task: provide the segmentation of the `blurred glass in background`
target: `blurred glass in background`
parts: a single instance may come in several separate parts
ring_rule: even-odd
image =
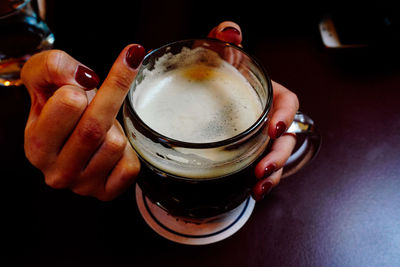
[[[20,71],[23,65],[33,54],[53,47],[54,41],[54,36],[44,21],[45,15],[45,0],[0,0],[0,86],[17,86],[22,84],[20,77]]]

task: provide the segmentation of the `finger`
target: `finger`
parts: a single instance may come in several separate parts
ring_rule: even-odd
[[[145,54],[144,48],[139,45],[130,45],[123,50],[115,62],[107,78],[86,110],[68,141],[64,146],[59,158],[61,164],[67,164],[74,168],[74,172],[84,169],[89,161],[105,138],[106,134],[113,124],[124,99],[136,75],[139,66]]]
[[[271,148],[271,151],[256,165],[255,172],[255,176],[259,179],[253,188],[253,197],[256,201],[263,199],[265,195],[269,193],[272,188],[279,184],[282,175],[283,167],[286,162],[291,154],[295,146],[296,142],[296,138],[290,134],[286,134],[275,140]]]
[[[108,128],[113,124],[120,108],[136,76],[139,66],[145,55],[145,49],[140,45],[134,44],[126,47],[120,54],[109,73],[106,79],[97,93],[87,111],[83,119],[95,117],[99,122],[101,124]]]
[[[212,29],[208,36],[208,37],[213,38],[215,38],[225,42],[233,43],[233,44],[237,45],[241,44],[242,40],[242,34],[239,25],[231,21],[226,21],[221,23],[216,27]]]
[[[58,89],[46,103],[36,122],[26,127],[25,150],[27,156],[33,164],[40,169],[45,168],[47,164],[51,163],[53,158],[58,154],[66,140],[71,133],[87,106],[87,98],[85,92],[79,87],[67,85]]]
[[[123,156],[127,142],[126,138],[121,127],[117,121],[115,123],[107,133],[104,141],[89,163],[85,170],[80,175],[80,179],[76,180],[72,186],[72,190],[79,195],[95,195],[99,192],[103,192],[107,178],[117,163]]]
[[[83,176],[94,177],[101,176],[105,176],[109,174],[116,164],[121,158],[124,152],[127,141],[125,136],[117,121],[115,123],[107,133],[103,143],[101,145],[98,150],[92,158],[83,173]]]
[[[129,144],[127,144],[123,156],[113,170],[108,179],[105,186],[103,195],[96,196],[101,200],[106,201],[113,199],[127,189],[135,180],[140,170],[140,162],[132,148]]]
[[[272,174],[269,178],[263,179],[258,181],[255,185],[252,190],[252,196],[254,200],[259,201],[260,201],[265,198],[266,195],[270,193],[274,186],[276,186],[279,181],[282,174],[283,169],[280,169]],[[278,181],[277,183],[275,182]]]
[[[53,93],[55,89],[64,85],[72,85],[87,89],[91,89],[97,86],[99,82],[99,78],[93,71],[76,60],[66,53],[60,50],[49,50],[34,55],[25,63],[21,72],[21,77],[30,94],[36,109],[36,116],[40,112],[41,108],[47,100]]]
[[[275,140],[273,144],[269,153],[262,159],[258,163],[255,168],[255,176],[259,179],[264,179],[269,177],[273,173],[278,170],[282,168],[291,154],[295,146],[296,142],[296,138],[291,134],[286,134]],[[277,183],[273,184],[276,185]]]
[[[209,38],[213,38],[218,39],[222,41],[232,43],[241,47],[242,36],[240,28],[236,23],[230,21],[226,21],[221,23],[217,26],[212,29],[208,35]],[[240,66],[241,60],[242,62],[242,57],[241,53],[232,47],[225,47],[222,49],[216,46],[216,50],[220,55],[222,54],[224,59],[231,64],[236,67]]]
[[[216,38],[216,32],[215,32],[217,27],[214,27],[209,33],[207,36],[209,38]]]
[[[272,82],[273,86],[273,111],[269,125],[268,131],[269,135],[272,139],[276,139],[284,133],[290,125],[299,107],[299,102],[297,96],[292,92],[276,82]]]

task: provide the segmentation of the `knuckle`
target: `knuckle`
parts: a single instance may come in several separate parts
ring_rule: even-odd
[[[95,144],[100,142],[103,139],[105,132],[104,126],[96,119],[92,117],[91,117],[82,121],[77,130],[78,135],[82,142],[91,144]]]
[[[21,79],[23,80],[24,84],[27,84],[28,80],[28,76],[29,70],[30,70],[37,67],[38,62],[46,62],[47,60],[47,54],[51,52],[53,50],[47,50],[45,51],[39,52],[31,56],[23,66],[21,70]]]
[[[121,179],[123,179],[125,183],[133,180],[136,178],[140,171],[140,163],[138,159],[136,160],[130,160],[125,162],[124,167],[123,166],[124,171],[121,176]]]
[[[284,135],[280,137],[279,143],[274,149],[273,157],[279,168],[283,167],[290,156],[296,144],[296,138],[291,135],[287,134],[289,135]]]
[[[131,74],[122,75],[118,74],[118,75],[111,76],[109,82],[112,87],[120,90],[124,92],[127,92],[131,86],[131,85],[133,81],[133,75]],[[120,73],[123,74],[123,72]]]
[[[71,183],[73,179],[73,177],[63,172],[48,172],[46,173],[45,174],[45,183],[52,188],[57,189],[63,189],[68,187]]]
[[[35,153],[31,146],[25,146],[25,154],[30,163],[34,166],[42,170],[44,163],[43,165],[43,161],[42,157],[40,157],[38,153]]]
[[[54,99],[59,102],[61,106],[69,111],[74,112],[82,112],[86,107],[88,103],[86,94],[70,86],[63,86],[56,91],[52,97]]]
[[[284,138],[285,144],[284,150],[286,151],[286,157],[288,158],[291,154],[295,147],[297,142],[297,137],[295,133],[288,133],[282,136]]]
[[[34,152],[35,148],[34,150],[31,140],[31,138],[26,136],[24,146],[25,155],[30,162],[31,162],[35,167],[38,160],[38,159],[35,153]]]
[[[47,71],[50,75],[55,76],[61,73],[62,73],[62,64],[66,58],[67,57],[67,53],[61,50],[50,50],[46,52],[45,57],[46,55],[45,62],[45,66]]]
[[[297,96],[294,92],[289,91],[285,93],[289,94],[288,95],[288,98],[292,100],[293,104],[296,108],[296,111],[299,107],[299,100]]]
[[[44,145],[45,145],[42,140],[35,135],[31,134],[27,135],[26,136],[24,146],[24,148],[25,154],[27,158],[32,164],[33,165],[41,170],[45,169],[46,162],[50,159],[50,155],[44,151]]]
[[[270,176],[268,178],[272,183],[272,187],[274,187],[278,185],[280,181],[282,175],[283,169],[284,168],[281,168],[276,171]]]
[[[124,151],[126,144],[127,146],[127,141],[125,137],[122,134],[109,131],[106,137],[105,143],[106,149],[112,153],[120,153]]]
[[[44,163],[43,165],[43,160],[41,156],[39,156],[39,153],[35,153],[31,146],[25,146],[25,153],[26,157],[32,165],[42,170]]]

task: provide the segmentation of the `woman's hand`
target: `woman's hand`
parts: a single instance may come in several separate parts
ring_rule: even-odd
[[[96,87],[100,80],[94,72],[77,61],[63,51],[55,50],[43,52],[35,55],[25,64],[22,70],[21,77],[31,96],[31,108],[25,131],[25,153],[30,162],[44,173],[46,183],[53,188],[68,188],[80,195],[90,195],[102,200],[109,200],[114,198],[118,195],[132,183],[140,170],[140,163],[135,153],[129,144],[121,126],[116,119],[117,114],[134,79],[138,68],[145,54],[145,50],[142,46],[134,44],[126,47],[121,53],[115,62],[106,79],[90,103],[88,95],[94,95],[93,91],[86,92]]]
[[[115,62],[108,76],[96,94],[92,89],[98,86],[99,79],[94,72],[64,52],[56,50],[48,51],[34,55],[24,66],[21,75],[31,97],[31,108],[25,132],[25,152],[28,159],[44,173],[46,183],[53,188],[68,188],[78,194],[94,196],[101,200],[113,199],[133,183],[140,169],[140,163],[135,153],[129,144],[116,117],[145,53],[144,48],[132,43],[123,50]],[[290,124],[298,108],[298,98],[287,89],[274,82],[274,106],[268,133],[275,141],[269,154],[256,165],[255,174],[259,181],[254,188],[254,199],[259,200],[274,186],[278,184],[282,173],[282,167],[292,151],[295,141],[290,135],[281,136]],[[222,22],[210,32],[209,37],[240,45],[242,40],[241,28],[233,22]]]
[[[262,200],[266,194],[270,192],[271,189],[279,183],[282,175],[283,167],[294,149],[296,142],[295,134],[285,134],[286,131],[291,124],[299,107],[298,97],[292,92],[283,86],[275,82],[272,82],[273,88],[273,103],[272,114],[268,130],[269,136],[274,140],[270,152],[255,166],[255,175],[259,180],[253,188],[253,198],[257,201]]]
[[[272,82],[273,86],[273,105],[272,114],[268,130],[269,135],[274,141],[270,153],[263,158],[255,167],[255,175],[258,181],[253,188],[253,198],[257,201],[261,200],[272,188],[278,184],[282,175],[282,168],[288,159],[296,143],[296,139],[290,134],[284,134],[292,122],[295,115],[299,107],[298,97],[292,92],[276,82]],[[208,37],[215,38],[241,46],[242,38],[241,29],[236,23],[227,21],[220,24],[209,33]],[[234,64],[241,60],[233,55],[231,64]]]

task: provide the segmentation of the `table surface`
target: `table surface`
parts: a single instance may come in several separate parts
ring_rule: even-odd
[[[308,9],[300,5],[289,8],[277,5],[265,14],[256,8],[247,8],[211,5],[199,7],[184,1],[174,1],[175,5],[160,3],[156,6],[146,1],[124,8],[116,4],[111,7],[98,3],[99,9],[91,9],[89,4],[68,1],[72,5],[50,2],[49,23],[56,36],[56,47],[64,50],[93,69],[104,79],[114,59],[126,44],[134,42],[142,43],[148,50],[173,40],[204,36],[218,22],[228,19],[240,22],[244,36],[244,46],[263,63],[272,78],[294,91],[300,99],[302,111],[310,115],[316,122],[323,138],[320,152],[312,162],[297,173],[281,182],[255,209],[246,225],[234,235],[220,242],[204,246],[188,246],[173,243],[159,236],[148,227],[137,210],[133,187],[113,201],[104,203],[91,198],[78,196],[68,191],[51,189],[45,185],[42,175],[25,159],[23,151],[23,131],[29,108],[30,100],[25,88],[0,88],[1,125],[0,130],[2,193],[2,220],[5,224],[2,230],[3,256],[0,261],[8,266],[273,266],[400,266],[400,69],[397,55],[384,49],[369,49],[331,50],[324,47],[318,32],[318,18],[326,8],[319,8],[317,13],[308,11],[307,16],[297,15],[297,8]],[[122,12],[121,16],[111,19],[108,15]]]

